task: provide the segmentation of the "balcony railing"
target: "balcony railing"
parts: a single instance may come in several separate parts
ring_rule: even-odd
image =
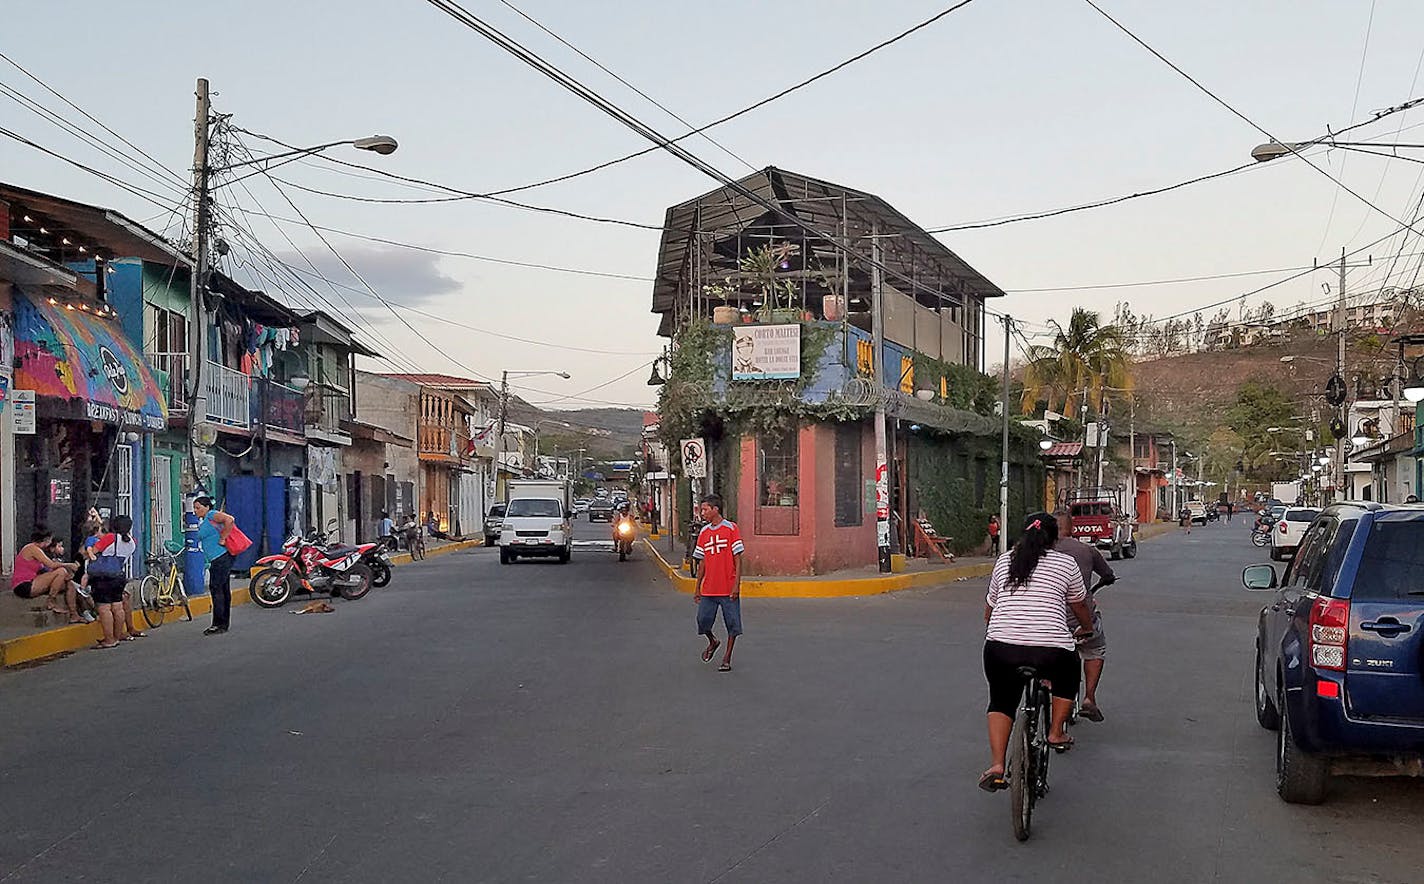
[[[284,430],[300,436],[304,433],[305,421],[305,398],[302,392],[267,379],[255,379],[251,405],[250,423],[254,426],[264,423],[269,427]]]
[[[203,384],[206,396],[206,420],[225,426],[247,429],[251,427],[251,379],[248,375],[214,362],[208,361],[203,372]]]
[[[418,426],[419,456],[441,460],[458,460],[462,458],[470,440],[468,435],[451,427],[423,423]]]
[[[309,430],[316,430],[329,435],[343,434],[340,424],[343,419],[351,419],[351,400],[349,390],[327,383],[314,383],[311,388],[306,408],[306,425]]]

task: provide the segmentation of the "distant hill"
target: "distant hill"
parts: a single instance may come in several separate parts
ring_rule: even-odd
[[[641,442],[644,411],[637,409],[615,408],[598,408],[559,410],[544,410],[520,401],[510,400],[509,420],[531,426],[538,424],[541,436],[541,450],[587,448],[589,457],[607,459],[632,457]]]

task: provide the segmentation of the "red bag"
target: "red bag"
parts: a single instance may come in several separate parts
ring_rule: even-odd
[[[252,540],[233,523],[222,544],[233,557],[240,555],[252,546]]]

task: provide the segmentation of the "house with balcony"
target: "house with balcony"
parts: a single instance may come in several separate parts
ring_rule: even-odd
[[[403,379],[357,370],[352,381],[355,407],[361,417],[350,422],[352,444],[344,450],[344,468],[348,477],[348,516],[354,525],[354,538],[358,543],[372,540],[382,512],[388,513],[397,524],[423,519],[420,490],[422,468],[418,457],[416,441],[420,403],[420,386]]]
[[[306,365],[304,428],[307,445],[309,510],[314,525],[325,526],[336,519],[343,539],[356,539],[359,534],[358,523],[368,521],[359,503],[359,484],[347,454],[357,431],[355,400],[355,357],[360,356],[373,357],[379,355],[357,339],[351,328],[324,312],[314,311],[302,316],[300,322],[301,349]]]
[[[495,496],[494,452],[488,440],[497,409],[497,397],[489,384],[477,380],[435,373],[381,374],[381,377],[413,384],[419,388],[415,434],[420,465],[419,497],[422,522],[433,515],[442,530],[455,536],[472,536],[483,531],[484,517]]]
[[[658,436],[669,449],[681,451],[683,439],[706,441],[706,477],[680,481],[673,501],[680,532],[685,532],[695,495],[709,489],[721,494],[746,539],[748,571],[761,574],[819,573],[877,562],[878,474],[886,477],[891,550],[913,555],[917,548],[913,525],[922,511],[960,552],[986,547],[989,515],[998,509],[1000,427],[994,381],[982,374],[986,300],[1004,295],[1000,288],[880,197],[785,170],[768,168],[667,210],[654,285],[651,310],[661,316],[660,333],[672,339],[668,377],[659,397]],[[1015,425],[1010,455],[1011,534],[1022,513],[1043,501],[1043,470],[1036,433]],[[884,471],[878,470],[877,413],[885,414]],[[747,191],[778,207],[773,213]]]

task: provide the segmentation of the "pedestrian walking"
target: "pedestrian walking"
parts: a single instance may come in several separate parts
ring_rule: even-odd
[[[231,599],[230,581],[233,557],[225,545],[229,533],[235,529],[235,521],[232,516],[214,508],[214,503],[211,497],[201,496],[194,501],[194,512],[200,521],[198,529],[198,540],[208,566],[209,591],[212,601],[212,624],[202,632],[208,636],[227,633],[230,623]]]
[[[997,515],[992,515],[988,525],[988,532],[990,540],[990,551],[992,556],[999,556],[1000,548],[1000,524]]]
[[[717,494],[707,494],[701,500],[699,511],[704,523],[692,554],[699,564],[694,599],[697,609],[697,626],[699,635],[707,636],[708,643],[702,655],[703,662],[710,664],[720,644],[713,632],[719,609],[727,633],[726,648],[719,668],[719,672],[730,672],[735,639],[743,632],[740,613],[741,557],[745,547],[737,526],[722,516],[723,500]]]
[[[1226,503],[1226,511],[1228,524],[1229,523],[1233,522],[1234,506],[1229,500]]]

